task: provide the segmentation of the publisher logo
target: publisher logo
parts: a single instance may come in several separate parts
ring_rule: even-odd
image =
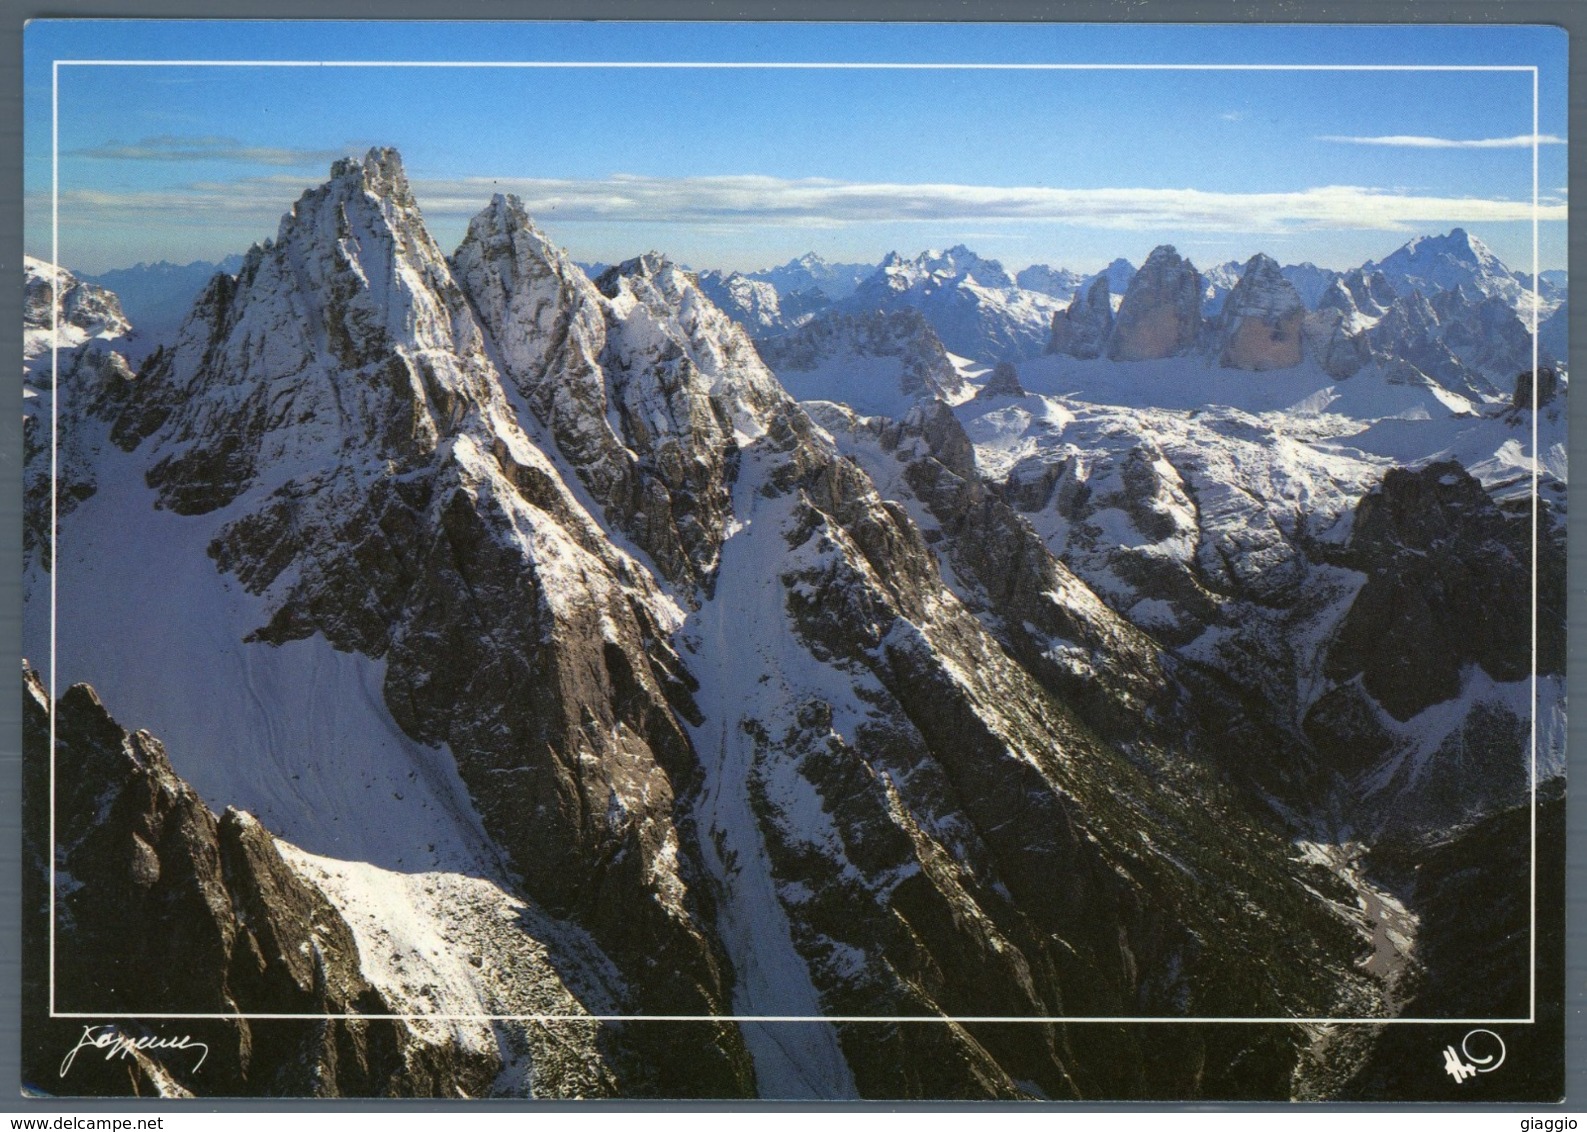
[[[1452,1044],[1443,1050],[1444,1071],[1450,1075],[1456,1084],[1461,1084],[1480,1073],[1488,1073],[1498,1069],[1505,1059],[1506,1049],[1503,1040],[1491,1030],[1477,1029],[1470,1032],[1464,1037],[1458,1051]]]

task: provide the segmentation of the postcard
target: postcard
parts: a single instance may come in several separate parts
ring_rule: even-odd
[[[39,20],[26,28],[24,1092],[33,1096],[1092,1101],[1557,1101],[1563,1093],[1566,416],[1566,35],[1549,27],[986,24],[450,23]]]

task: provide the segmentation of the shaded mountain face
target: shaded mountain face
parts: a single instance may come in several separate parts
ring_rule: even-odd
[[[877,264],[833,263],[812,252],[779,266],[745,274],[749,280],[771,284],[784,302],[797,295],[819,295],[833,302],[848,298],[860,283],[875,272]]]
[[[145,732],[127,732],[109,715],[91,687],[77,684],[52,706],[36,673],[24,668],[23,701],[29,802],[25,827],[24,903],[29,906],[23,1080],[40,1090],[170,1096],[215,1095],[340,1096],[482,1095],[501,1068],[498,1057],[453,1041],[433,1041],[412,1024],[389,1019],[269,1021],[255,1016],[274,1014],[390,1014],[394,1008],[363,978],[355,936],[329,899],[288,865],[270,834],[249,814],[230,808],[218,819],[174,770],[160,742]],[[99,1047],[82,1050],[68,1067],[61,1056],[78,1044],[86,1025],[76,1018],[50,1019],[49,953],[54,948],[54,1009],[62,1012],[240,1014],[236,1020],[197,1019],[180,1024],[192,1047],[111,1058]],[[94,1027],[94,1037],[110,1030],[131,1040],[159,1038],[170,1024],[133,1022]],[[57,932],[45,938],[52,856],[56,875]],[[52,758],[56,767],[53,853],[48,820]],[[602,1054],[589,1042],[580,1053],[598,1068]]]
[[[1064,354],[1082,359],[1100,357],[1112,334],[1114,322],[1109,280],[1105,275],[1097,278],[1086,290],[1083,299],[1078,294],[1065,311],[1054,314],[1047,353]]]
[[[450,258],[430,239],[395,152],[375,149],[299,199],[273,239],[206,287],[176,342],[75,409],[95,490],[62,520],[63,562],[30,558],[28,628],[34,643],[51,582],[63,594],[59,675],[94,677],[106,704],[132,703],[172,752],[163,764],[136,739],[137,763],[186,800],[180,819],[224,838],[257,828],[254,869],[288,894],[268,914],[284,924],[342,922],[340,986],[424,1013],[554,1014],[581,1042],[548,1078],[524,1029],[482,1022],[445,1068],[496,1094],[819,1097],[1289,1097],[1350,1075],[1366,1053],[1286,1025],[1103,1026],[1010,1018],[1385,1016],[1393,979],[1368,964],[1378,925],[1356,910],[1360,878],[1296,852],[1296,826],[1323,823],[1338,777],[1299,732],[1309,662],[1283,645],[1298,629],[1324,637],[1363,583],[1310,547],[1320,537],[1337,548],[1384,461],[1312,454],[1242,412],[1078,415],[1044,393],[1059,355],[993,374],[995,394],[949,408],[951,364],[927,312],[932,295],[1000,296],[1007,276],[963,250],[887,266],[871,281],[902,298],[893,312],[823,314],[779,343],[887,363],[897,390],[915,367],[927,391],[893,420],[797,403],[695,276],[651,254],[588,276],[537,229],[514,197],[493,198]],[[1134,279],[1113,333],[1154,340],[1198,299],[1194,268],[1163,248]],[[384,1062],[370,1054],[345,1089],[374,1088]],[[144,640],[164,665],[127,664],[124,641]],[[412,1092],[444,1090],[449,1078],[409,1076]],[[135,569],[139,587],[106,584],[115,569]],[[631,1019],[593,1034],[588,1014]],[[258,816],[213,819],[230,804]]]
[[[780,292],[773,283],[736,272],[725,275],[715,271],[700,273],[697,278],[699,287],[715,305],[754,336],[790,330],[808,321],[812,315],[830,305],[833,300],[813,285],[801,290]]]
[[[1366,582],[1332,638],[1323,667],[1332,687],[1313,707],[1305,724],[1326,757],[1346,759],[1346,770],[1370,769],[1379,778],[1375,793],[1392,798],[1422,781],[1420,795],[1400,817],[1401,825],[1444,829],[1516,802],[1527,790],[1530,760],[1524,736],[1529,712],[1479,689],[1561,675],[1564,669],[1564,529],[1551,509],[1544,509],[1534,550],[1531,509],[1499,507],[1465,469],[1453,461],[1432,463],[1414,472],[1395,468],[1358,505],[1350,541],[1336,559],[1366,574]],[[1439,749],[1409,749],[1395,728],[1439,704],[1458,703],[1463,695],[1474,702],[1465,722]],[[1535,652],[1532,631],[1534,596],[1538,630]]]
[[[25,257],[23,324],[23,486],[25,501],[23,531],[24,553],[48,559],[51,554],[49,520],[52,483],[56,509],[64,515],[97,490],[94,454],[105,441],[102,415],[117,399],[134,373],[126,358],[132,328],[115,294],[30,257]],[[65,423],[56,440],[58,450],[52,478],[51,427],[57,387],[65,393],[60,410]]]

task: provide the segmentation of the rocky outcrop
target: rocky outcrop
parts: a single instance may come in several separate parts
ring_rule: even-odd
[[[27,954],[23,1080],[44,1090],[82,1095],[473,1096],[487,1092],[501,1064],[495,1057],[419,1033],[403,1021],[380,1017],[394,1010],[364,978],[354,934],[324,894],[288,867],[269,832],[247,813],[229,809],[218,819],[176,773],[157,738],[121,728],[86,684],[71,687],[53,708],[37,675],[25,667],[23,703],[28,781],[25,829]],[[48,1017],[47,1002],[61,1013],[121,1015],[211,1014],[225,1017],[92,1025],[93,1038],[112,1033],[133,1042],[188,1039],[180,1048],[146,1048],[136,1056],[108,1057],[105,1046],[82,1049],[69,1065],[63,1059],[91,1027],[81,1019]],[[269,1014],[337,1016],[271,1021]],[[45,937],[51,912],[57,920],[53,940]],[[53,827],[47,819],[51,794],[56,802]]]
[[[1558,374],[1552,368],[1540,367],[1537,371],[1528,370],[1517,375],[1514,392],[1511,401],[1511,407],[1515,409],[1528,410],[1535,408],[1544,408],[1552,404],[1560,393],[1560,382]]]
[[[1132,279],[1119,309],[1106,354],[1112,360],[1131,361],[1156,359],[1190,351],[1195,345],[1201,330],[1201,279],[1193,264],[1179,256],[1172,246],[1164,245],[1155,249]]]
[[[1345,273],[1338,281],[1338,294],[1331,285],[1325,292],[1318,306],[1335,305],[1338,309],[1358,312],[1370,318],[1381,317],[1398,297],[1393,287],[1382,272],[1357,268]]]
[[[986,383],[976,394],[977,398],[988,399],[999,397],[1022,397],[1027,394],[1020,382],[1017,368],[1012,362],[1003,361],[996,364]]]
[[[1098,277],[1085,292],[1083,299],[1078,293],[1065,311],[1054,314],[1047,353],[1063,354],[1083,359],[1098,358],[1107,346],[1113,330],[1114,320],[1108,278],[1104,275]]]
[[[1342,684],[1360,676],[1361,686],[1396,720],[1405,720],[1460,693],[1464,669],[1475,664],[1497,682],[1519,681],[1535,670],[1532,649],[1532,515],[1506,514],[1460,464],[1445,460],[1415,471],[1391,469],[1379,489],[1360,501],[1346,561],[1368,577],[1339,630],[1327,656],[1326,675]],[[1538,582],[1536,673],[1543,675],[1564,671],[1564,554],[1562,529],[1545,517],[1536,549]]]
[[[1298,293],[1283,276],[1276,261],[1259,253],[1246,263],[1238,283],[1229,294],[1214,325],[1214,349],[1222,367],[1260,371],[1290,368],[1299,364],[1302,356],[1302,326],[1306,311]]]
[[[91,338],[116,338],[130,331],[131,325],[114,293],[100,286],[80,280],[71,272],[28,256],[24,258],[23,322],[25,360],[49,349],[58,327],[61,335],[60,344],[69,348]]]
[[[1350,542],[1339,561],[1367,577],[1328,646],[1322,669],[1331,686],[1306,711],[1305,730],[1320,755],[1356,785],[1357,825],[1393,839],[1456,826],[1525,800],[1533,767],[1526,700],[1505,690],[1527,686],[1528,675],[1539,676],[1537,773],[1544,775],[1553,757],[1545,731],[1551,683],[1565,666],[1565,534],[1546,502],[1533,552],[1530,505],[1505,511],[1460,464],[1448,460],[1411,472],[1394,467],[1358,507]]]
[[[1342,379],[1351,377],[1371,360],[1371,348],[1365,336],[1350,329],[1351,323],[1349,315],[1336,308],[1324,306],[1307,314],[1302,323],[1302,341],[1305,353],[1315,359],[1324,371],[1334,377]]]

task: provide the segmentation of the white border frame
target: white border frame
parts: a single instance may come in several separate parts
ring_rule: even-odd
[[[1537,415],[1540,310],[1539,239],[1539,68],[1535,65],[1262,64],[915,63],[610,61],[456,61],[55,59],[51,75],[51,258],[52,262],[50,584],[49,653],[50,829],[49,1017],[53,1019],[318,1020],[331,1019],[560,1022],[861,1023],[1145,1024],[1426,1025],[1531,1025],[1537,1021],[1537,661],[1539,576],[1537,545],[1540,517],[1540,468]],[[1529,1014],[1523,1018],[1379,1018],[1051,1016],[657,1015],[396,1013],[385,1014],[93,1013],[55,1010],[56,838],[56,581],[58,569],[58,506],[59,200],[59,80],[61,67],[185,67],[380,68],[802,70],[1135,71],[1489,72],[1530,73],[1532,80],[1532,380],[1531,640],[1530,811]]]

